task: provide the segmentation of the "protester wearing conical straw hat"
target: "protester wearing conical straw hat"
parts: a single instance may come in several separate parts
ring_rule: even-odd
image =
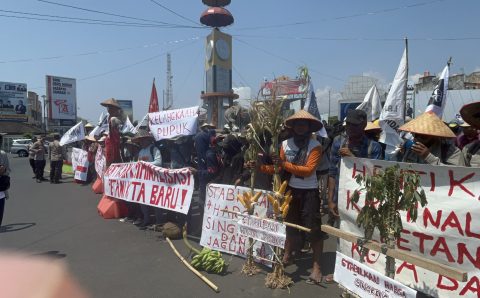
[[[465,166],[465,159],[460,149],[456,147],[452,139],[456,136],[447,125],[435,114],[431,112],[425,112],[418,117],[400,127],[399,130],[409,132],[414,135],[414,142],[412,146],[408,145],[405,150],[402,160],[403,162],[418,163],[424,163],[434,165],[450,165]],[[410,142],[405,143],[410,145]]]
[[[463,106],[460,111],[461,116],[465,122],[471,125],[470,131],[480,129],[480,102],[475,102]],[[476,167],[480,167],[480,141],[478,135],[478,131],[474,131],[477,133],[477,139],[471,142],[464,147],[462,151],[465,157],[467,166]],[[463,128],[466,129],[468,130],[468,128]]]
[[[109,134],[105,141],[105,151],[106,165],[108,166],[112,163],[121,162],[120,147],[120,130],[123,124],[121,118],[122,120],[122,110],[120,106],[116,100],[111,98],[101,102],[101,105],[107,108],[107,111],[109,115],[108,121],[109,125]]]
[[[139,145],[138,157],[138,161],[147,162],[159,167],[162,166],[162,156],[160,151],[154,144],[155,139],[149,131],[143,129],[139,129],[139,130],[132,139],[132,143],[133,142]],[[148,225],[153,224],[150,218],[150,214],[154,213],[157,221],[156,223],[160,223],[162,213],[159,208],[156,208],[142,204],[141,204],[140,208],[143,215],[143,222],[138,222],[139,228],[143,230],[147,228]]]
[[[311,138],[312,133],[321,129],[323,125],[320,120],[304,110],[301,110],[285,120],[285,126],[289,128],[293,136],[282,142],[279,156],[271,156],[273,161],[283,169],[287,176],[288,188],[293,196],[289,206],[288,213],[284,219],[289,222],[302,225],[311,229],[307,236],[313,250],[313,269],[307,281],[313,284],[319,284],[323,279],[321,271],[321,256],[323,249],[323,244],[324,234],[319,228],[321,224],[320,205],[316,172],[319,163],[322,158],[322,146],[317,140]],[[295,247],[301,244],[301,238],[298,230],[287,228],[287,232],[285,244],[285,250],[283,262],[286,266],[293,262],[293,257],[292,253]],[[266,173],[273,174],[274,172],[273,165],[262,165],[261,170]]]

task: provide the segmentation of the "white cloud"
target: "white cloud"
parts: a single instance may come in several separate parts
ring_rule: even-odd
[[[410,75],[408,78],[408,84],[411,85],[418,83],[419,79],[419,78],[423,77],[423,74],[413,74],[415,75]]]

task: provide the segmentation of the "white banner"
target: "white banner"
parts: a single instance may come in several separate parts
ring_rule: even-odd
[[[438,82],[429,100],[428,105],[425,112],[433,112],[441,119],[442,119],[446,101],[447,97],[448,88],[449,72],[449,65],[447,64],[443,70],[441,74]]]
[[[156,140],[169,139],[177,136],[192,135],[196,133],[197,131],[198,106],[187,108],[163,111],[154,113],[148,113],[148,121],[150,129],[155,139]]]
[[[82,121],[80,121],[80,122],[68,130],[62,137],[60,141],[60,145],[62,146],[71,143],[85,139],[85,131],[84,126]]]
[[[418,206],[418,218],[416,222],[410,222],[406,212],[401,212],[403,227],[401,236],[397,242],[397,248],[467,271],[469,280],[465,282],[456,281],[400,260],[396,260],[396,271],[395,280],[425,293],[438,297],[480,297],[480,169],[476,168],[437,166],[417,164],[396,163],[376,160],[344,158],[341,163],[338,206],[341,219],[340,229],[363,237],[364,233],[356,224],[357,215],[364,204],[364,200],[361,196],[359,203],[355,204],[351,202],[352,192],[360,186],[355,181],[355,176],[367,172],[371,173],[379,169],[399,164],[401,168],[419,173],[421,180],[421,184],[426,194],[428,205],[423,208]],[[366,264],[380,272],[385,272],[385,256],[371,251],[366,258]],[[359,260],[360,250],[357,244],[341,240],[339,248],[342,253]],[[378,230],[374,238],[379,240]]]
[[[89,165],[88,156],[88,152],[84,150],[77,148],[73,148],[72,151],[72,168],[74,172],[74,179],[84,181],[88,180],[87,179],[87,174]]]
[[[194,186],[194,177],[188,168],[176,169],[170,169],[158,167],[146,162],[141,161],[133,163],[119,163],[111,164],[105,172],[103,177],[104,185],[104,194],[115,198],[169,210],[185,214],[187,214],[190,207]]]
[[[215,184],[208,184],[206,191],[206,199],[200,245],[224,252],[245,257],[248,246],[248,237],[242,236],[239,232],[239,227],[238,223],[242,216],[220,211],[225,209],[242,213],[245,209],[241,203],[236,198],[237,194],[241,194],[246,191],[250,191],[250,188],[244,187],[235,187],[231,185]],[[271,217],[273,212],[266,195],[267,191],[263,190],[255,190],[256,192],[262,191],[262,194],[255,208],[254,216],[265,218]],[[254,246],[254,256],[259,256],[265,259],[273,260],[273,253],[270,245],[257,241]],[[271,263],[259,261],[270,267]]]
[[[274,220],[247,215],[242,218],[238,221],[239,231],[242,236],[250,237],[254,239],[283,249],[285,245],[286,233],[286,226],[282,223]]]
[[[52,76],[46,75],[47,94],[47,98],[49,110],[49,119],[61,119],[76,120],[76,79]]]
[[[371,122],[379,118],[382,111],[381,98],[377,88],[375,84],[370,89],[365,96],[363,102],[355,109],[359,110],[363,110],[367,115],[367,121]]]
[[[103,177],[106,167],[106,160],[103,147],[102,146],[98,146],[96,153],[95,160],[95,169],[99,177]]]
[[[408,64],[407,49],[405,49],[391,87],[388,94],[379,119],[379,124],[382,128],[382,132],[379,141],[387,145],[386,152],[388,154],[392,153],[396,146],[401,144],[402,141],[399,135],[399,128],[404,122],[404,112],[406,96],[406,90],[408,78]]]
[[[415,298],[417,293],[416,291],[384,275],[353,259],[346,256],[339,252],[336,252],[336,258],[334,280],[349,290],[357,294],[361,297],[372,297],[411,298]]]

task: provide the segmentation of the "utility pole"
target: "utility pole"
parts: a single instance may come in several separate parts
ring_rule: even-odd
[[[43,103],[43,111],[44,127],[44,133],[46,136],[48,129],[48,120],[46,112],[46,95],[42,95]]]
[[[173,94],[172,79],[173,77],[171,67],[171,57],[170,53],[167,53],[167,61],[166,82],[165,97],[166,107],[164,107],[164,109],[168,110],[172,108],[173,104]]]
[[[328,91],[328,116],[327,123],[330,124],[330,113],[331,101],[330,92],[330,88]]]

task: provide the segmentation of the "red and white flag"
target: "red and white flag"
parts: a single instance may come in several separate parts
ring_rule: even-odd
[[[158,98],[156,89],[155,84],[155,80],[154,78],[153,82],[151,94],[149,106],[148,112],[151,113],[155,112],[159,112]]]

